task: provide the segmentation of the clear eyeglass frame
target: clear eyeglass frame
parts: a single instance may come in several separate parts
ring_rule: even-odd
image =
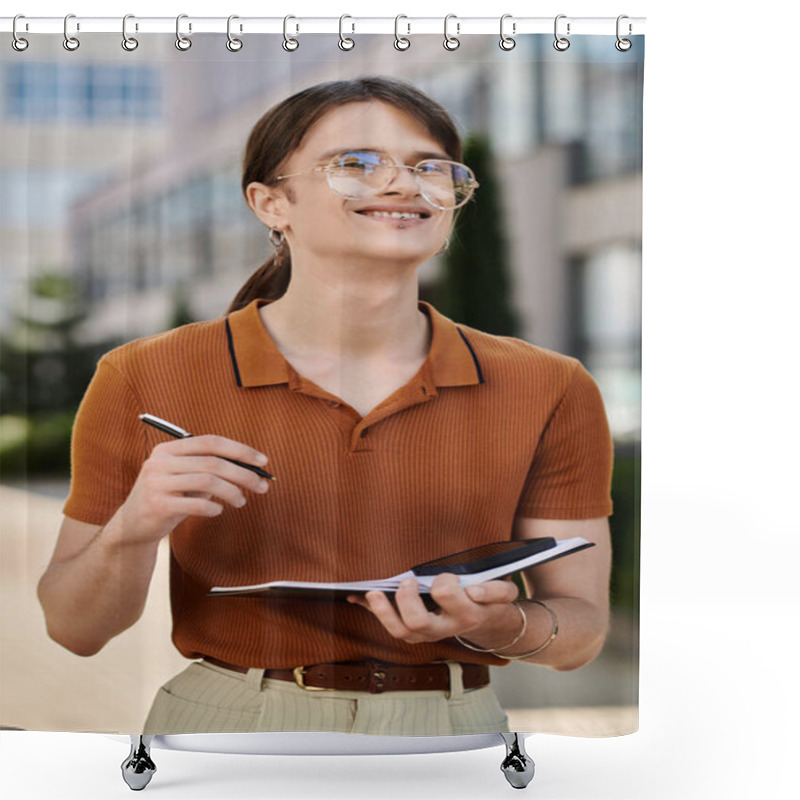
[[[417,180],[417,184],[424,199],[431,205],[441,210],[453,210],[466,204],[480,185],[471,169],[467,165],[454,161],[442,159],[424,159],[414,165],[397,164],[389,155],[371,151],[344,151],[333,156],[328,164],[314,167],[297,173],[276,176],[274,180],[278,181],[319,172],[325,173],[328,185],[332,192],[347,199],[364,199],[378,194],[391,184],[394,176],[393,170],[402,168],[411,170]],[[383,168],[387,170],[388,178],[382,185],[371,187],[364,183],[365,192],[358,194],[347,193],[336,187],[335,171],[345,168],[341,163],[343,156],[362,155],[379,156],[380,161],[376,162],[363,161],[375,168]],[[426,186],[423,171],[427,165],[451,165],[464,170],[468,176],[461,189],[468,190],[466,196],[454,205],[444,206],[434,201],[426,192],[426,187],[430,193],[430,186]]]

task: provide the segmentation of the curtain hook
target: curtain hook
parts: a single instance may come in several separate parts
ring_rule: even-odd
[[[231,31],[231,21],[234,19],[239,19],[238,15],[229,15],[227,22],[227,38],[226,47],[231,52],[237,52],[243,47],[243,43],[241,39],[233,37]],[[240,30],[241,32],[241,25]]]
[[[615,44],[616,49],[621,52],[625,52],[632,48],[632,43],[629,39],[621,38],[620,31],[620,24],[622,19],[629,19],[628,15],[621,15],[617,18],[616,25],[616,36],[617,40]],[[632,25],[628,22],[628,35],[631,35],[632,31]]]
[[[339,40],[338,45],[341,50],[346,51],[352,50],[355,44],[354,40],[351,38],[345,37],[343,33],[343,23],[345,19],[353,19],[349,14],[343,14],[339,20]],[[355,32],[355,24],[351,23],[352,28],[351,32]]]
[[[76,51],[80,45],[80,41],[75,37],[71,37],[68,33],[68,20],[77,16],[70,13],[65,16],[64,21],[64,37],[63,46],[67,51]],[[79,24],[76,24],[76,30],[79,30]]]
[[[29,45],[28,40],[19,36],[17,32],[17,20],[26,16],[19,14],[13,18],[12,29],[12,47],[19,52],[26,50]],[[26,24],[26,31],[27,29],[27,22]]]
[[[122,41],[121,45],[123,49],[129,52],[133,51],[138,48],[139,41],[134,37],[128,36],[126,28],[128,19],[135,18],[133,14],[127,14],[123,17],[122,26]],[[138,32],[138,24],[136,24],[136,29]]]
[[[401,37],[398,30],[400,18],[407,19],[406,15],[401,14],[396,16],[395,21],[395,36],[394,47],[399,51],[403,51],[409,48],[411,43],[409,38]],[[407,32],[410,36],[410,23],[406,23],[408,30]]]
[[[555,17],[554,30],[555,41],[553,47],[560,52],[566,51],[570,47],[570,42],[568,38],[559,36],[558,29],[558,24],[560,19],[566,19],[568,15],[560,14]],[[571,26],[569,22],[567,24],[567,36],[569,36]]]
[[[283,49],[289,52],[297,50],[299,46],[299,40],[288,36],[287,28],[289,19],[296,19],[296,17],[292,15],[288,15],[284,17],[283,28],[283,34],[284,40],[282,44]],[[299,32],[299,25],[296,24],[296,32]]]
[[[509,51],[515,48],[516,43],[515,39],[510,36],[507,36],[504,32],[504,23],[507,18],[512,18],[512,14],[503,14],[500,20],[500,38],[499,47],[505,51]],[[516,35],[516,23],[512,22],[512,33]]]
[[[448,26],[449,20],[453,18],[457,19],[457,15],[453,14],[449,14],[445,16],[444,25],[444,39],[443,44],[444,48],[450,51],[456,50],[460,45],[460,40],[455,36],[450,36],[448,32]],[[457,20],[456,27],[456,34],[460,34],[460,24]]]
[[[180,33],[180,20],[189,16],[186,14],[178,14],[176,21],[176,39],[175,44],[176,48],[182,51],[188,50],[192,44],[191,40]],[[191,33],[191,22],[189,25],[189,30]]]

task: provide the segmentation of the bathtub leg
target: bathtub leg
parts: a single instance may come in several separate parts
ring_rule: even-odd
[[[156,770],[156,766],[150,756],[150,745],[153,735],[130,735],[131,743],[131,751],[121,766],[123,779],[132,790],[142,790],[147,786]]]
[[[510,785],[515,788],[522,789],[526,787],[534,777],[535,766],[533,760],[526,754],[524,746],[524,735],[513,733],[501,733],[506,746],[506,756],[500,767]]]

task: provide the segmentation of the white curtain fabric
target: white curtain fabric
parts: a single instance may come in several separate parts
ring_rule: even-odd
[[[638,728],[638,498],[640,429],[642,105],[644,37],[634,35],[629,52],[616,50],[614,35],[575,36],[565,52],[555,50],[552,35],[518,35],[513,51],[500,50],[496,34],[464,37],[458,50],[446,52],[439,37],[417,37],[404,53],[392,47],[392,36],[360,35],[350,53],[339,50],[337,35],[307,35],[296,52],[286,52],[276,35],[248,36],[240,52],[228,52],[223,34],[198,35],[185,53],[174,48],[174,34],[149,35],[133,52],[123,52],[117,34],[96,34],[68,54],[59,35],[38,36],[24,54],[5,46],[0,51],[1,113],[0,190],[2,353],[0,437],[3,613],[1,626],[2,726],[27,730],[129,733],[140,728],[157,688],[188,664],[170,642],[168,543],[164,539],[143,617],[90,659],[75,655],[49,639],[35,588],[53,552],[69,487],[70,430],[76,407],[102,352],[117,344],[223,314],[238,287],[271,252],[264,228],[247,208],[239,188],[242,150],[251,127],[268,107],[306,86],[323,81],[377,74],[405,79],[447,107],[465,139],[480,137],[489,144],[491,176],[476,177],[494,188],[485,236],[502,244],[502,258],[493,266],[508,288],[502,302],[513,310],[518,326],[503,333],[582,360],[601,390],[615,444],[611,629],[601,656],[580,670],[563,672],[523,663],[492,669],[492,684],[512,730],[594,736],[629,734]],[[420,266],[420,291],[435,304],[447,291],[447,259],[439,256]]]

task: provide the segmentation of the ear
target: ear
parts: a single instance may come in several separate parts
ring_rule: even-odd
[[[249,206],[260,221],[269,227],[284,230],[288,222],[287,210],[288,200],[284,192],[275,187],[271,187],[259,182],[251,182],[246,189],[246,195]]]

